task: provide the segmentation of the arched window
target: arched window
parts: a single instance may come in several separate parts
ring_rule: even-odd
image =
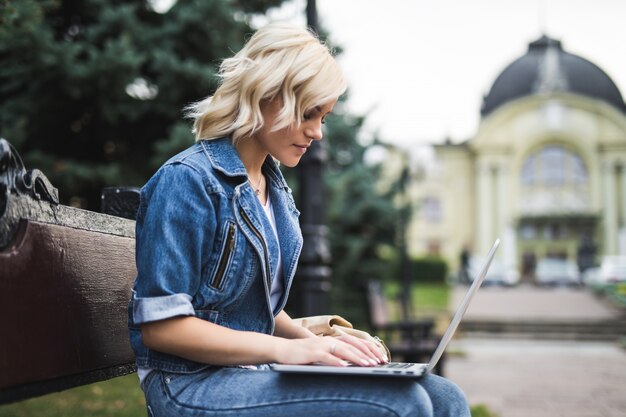
[[[586,164],[578,154],[561,145],[550,144],[529,155],[522,165],[520,175],[522,197],[520,201],[522,213],[533,215],[568,212],[586,212],[590,206],[589,183],[589,175]]]
[[[522,168],[521,177],[522,185],[529,186],[560,187],[570,185],[583,184],[587,182],[588,178],[588,174],[586,166],[580,156],[560,145],[549,145],[530,155],[525,161]]]
[[[441,222],[442,218],[442,213],[441,202],[438,198],[434,197],[425,197],[422,201],[422,215],[424,220],[429,223],[437,223]]]

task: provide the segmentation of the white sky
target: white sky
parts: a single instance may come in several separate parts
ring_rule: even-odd
[[[406,147],[429,143],[441,143],[448,135],[455,143],[473,136],[479,123],[481,101],[498,74],[511,62],[525,53],[529,42],[538,38],[543,32],[561,41],[566,51],[582,56],[602,68],[614,81],[624,96],[626,92],[626,0],[316,0],[320,23],[329,31],[332,41],[345,49],[339,60],[347,75],[350,85],[349,110],[360,113],[369,112],[367,127],[368,132],[377,131],[384,140]],[[273,20],[289,20],[304,24],[304,11],[306,0],[293,1],[268,15]]]

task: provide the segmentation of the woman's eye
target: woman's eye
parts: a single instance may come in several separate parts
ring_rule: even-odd
[[[305,120],[310,120],[314,118],[317,112],[319,112],[319,110],[315,109],[312,110],[303,114],[302,119]],[[324,124],[326,123],[326,116],[328,115],[323,115],[323,116],[321,119],[321,123]]]

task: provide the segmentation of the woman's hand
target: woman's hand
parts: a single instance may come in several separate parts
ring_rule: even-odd
[[[335,338],[330,336],[288,340],[283,338],[278,344],[277,354],[278,362],[288,364],[307,364],[314,363],[335,366],[346,366],[353,364],[360,366],[373,366],[388,362],[385,352],[378,347],[375,343],[363,340],[350,335],[343,335]]]

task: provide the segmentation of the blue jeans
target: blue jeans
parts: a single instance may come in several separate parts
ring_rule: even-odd
[[[436,375],[428,375],[418,380],[400,378],[336,376],[284,375],[268,370],[254,370],[239,368],[210,368],[193,374],[178,374],[154,371],[145,379],[143,384],[150,417],[192,416],[283,417],[333,416],[344,417],[423,416],[444,417],[470,417],[470,412],[465,396],[455,384]]]

